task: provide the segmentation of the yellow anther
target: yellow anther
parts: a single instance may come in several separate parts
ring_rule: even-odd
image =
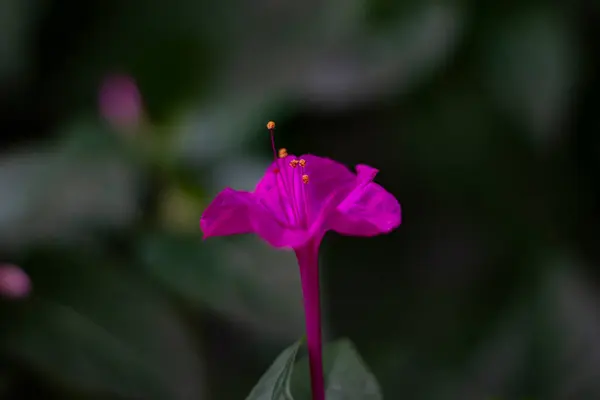
[[[302,175],[302,180],[304,184],[310,183],[309,182],[309,176],[305,174],[306,175]]]
[[[275,129],[275,127],[276,125],[274,121],[269,121],[266,126],[267,128],[267,129],[271,130]]]
[[[279,158],[284,158],[288,156],[287,149],[284,148],[280,148],[278,154]]]
[[[306,163],[307,162],[303,159],[301,159],[299,160],[299,164],[301,167],[305,167]]]
[[[295,159],[291,161],[290,161],[289,165],[293,168],[296,168],[299,163],[299,161]]]

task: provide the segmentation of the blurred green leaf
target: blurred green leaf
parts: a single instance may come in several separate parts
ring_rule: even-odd
[[[382,400],[382,395],[379,385],[375,377],[369,370],[351,342],[346,339],[342,339],[328,344],[324,347],[324,370],[326,385],[326,396],[328,400]],[[308,357],[304,356],[295,366],[291,384],[294,400],[311,400]]]
[[[198,111],[182,124],[177,135],[176,152],[189,163],[196,165],[243,149],[252,127],[266,124],[265,116],[275,118],[290,111],[281,106],[306,99],[327,108],[341,108],[378,99],[411,89],[434,71],[440,68],[459,42],[464,26],[463,9],[452,5],[428,4],[417,7],[383,32],[372,33],[363,27],[364,0],[341,1],[335,0],[319,6],[287,4],[263,4],[264,10],[254,3],[249,11],[268,14],[277,9],[277,18],[272,22],[289,32],[290,22],[310,24],[310,31],[300,30],[292,35],[265,35],[265,30],[243,29],[248,24],[264,20],[249,18],[239,9],[232,18],[246,17],[241,20],[235,47],[231,51],[231,60],[215,80],[220,90],[212,95],[210,103],[199,104]],[[264,59],[274,60],[265,64]],[[300,12],[294,8],[304,9]]]
[[[37,2],[28,0],[23,1],[19,0],[4,0],[0,2],[0,36],[2,39],[0,42],[0,83],[4,83],[18,74],[21,74],[29,69],[30,54],[29,47],[29,38],[37,12],[36,8],[32,6]]]
[[[162,399],[200,399],[203,392],[203,375],[202,366],[188,332],[168,305],[139,279],[113,268],[83,265],[58,258],[42,257],[30,263],[29,272],[34,282],[35,295],[16,310],[2,341],[3,350],[23,365],[65,387],[87,392],[121,396],[127,398]]]
[[[288,341],[292,337],[297,337],[302,331],[302,316],[300,283],[294,256],[290,252],[274,251],[258,239],[247,235],[229,239],[221,238],[211,239],[207,242],[202,240],[202,232],[187,234],[152,233],[142,236],[139,240],[137,250],[139,260],[144,268],[168,288],[196,306],[207,306],[233,320],[251,327],[262,334],[278,337],[282,341]]]
[[[211,166],[215,161],[224,160],[231,161],[230,154],[243,155],[248,154],[253,138],[251,134],[256,132],[258,126],[264,136],[264,125],[269,121],[265,119],[266,115],[280,115],[285,104],[280,94],[274,92],[270,85],[265,85],[258,94],[253,91],[245,91],[235,90],[217,95],[208,103],[192,110],[181,116],[179,124],[172,129],[175,138],[173,145],[176,156],[179,161],[196,168]]]
[[[0,159],[0,191],[5,194],[0,198],[0,238],[5,246],[18,247],[40,240],[51,239],[82,239],[91,233],[89,227],[122,226],[133,219],[136,209],[139,175],[134,165],[121,153],[114,137],[90,121],[76,121],[66,129],[67,134],[59,141],[50,145],[25,148]]]
[[[455,49],[460,40],[464,24],[462,9],[448,4],[441,5],[436,3],[419,7],[385,31],[370,34],[362,30],[338,39],[333,51],[322,51],[300,61],[306,64],[304,75],[290,75],[288,79],[292,87],[299,91],[302,98],[307,97],[325,104],[338,107],[394,95],[411,89],[434,71],[443,66],[446,59]]]
[[[297,354],[303,342],[303,338],[283,351],[277,358],[268,370],[261,378],[246,400],[293,400],[290,390],[290,382]]]
[[[214,261],[214,253],[202,243],[200,232],[196,235],[182,235],[154,234],[146,235],[140,241],[138,249],[140,258],[143,265],[154,277],[158,278],[170,288],[187,299],[197,303],[212,302],[219,303],[223,298],[224,292],[222,282],[228,278],[226,270],[220,268]]]
[[[123,73],[132,75],[136,80],[142,94],[144,104],[152,120],[166,121],[184,103],[202,96],[223,53],[214,50],[221,44],[220,35],[209,35],[205,21],[216,18],[215,7],[202,3],[195,4],[184,0],[173,0],[166,8],[163,2],[154,0],[147,1],[133,0],[129,2],[118,2],[107,6],[102,3],[98,4],[94,24],[87,29],[85,44],[79,43],[72,44],[76,49],[69,57],[69,63],[62,69],[53,89],[62,94],[60,100],[65,108],[79,107],[83,105],[94,106],[90,101],[95,99],[98,86],[105,75],[112,73]],[[61,4],[56,8],[69,7]]]
[[[580,61],[574,34],[564,15],[558,15],[549,9],[538,9],[534,11],[521,13],[507,19],[496,29],[492,30],[494,36],[484,42],[485,48],[484,77],[494,99],[500,107],[517,121],[523,124],[535,134],[537,139],[544,141],[552,138],[552,134],[556,133],[553,127],[559,126],[565,116],[576,82],[578,65]]]
[[[600,337],[600,318],[598,312],[600,301],[597,288],[592,277],[584,272],[583,262],[575,257],[556,257],[558,261],[547,277],[546,295],[550,299],[543,305],[545,310],[551,310],[547,315],[551,329],[559,335],[554,361],[558,368],[557,375],[560,385],[558,389],[561,398],[590,399],[600,398],[600,388],[598,384],[600,377],[600,349],[595,345]]]
[[[2,369],[2,375],[0,375],[0,395],[2,398],[6,398],[11,381],[11,377],[6,375],[6,370]]]

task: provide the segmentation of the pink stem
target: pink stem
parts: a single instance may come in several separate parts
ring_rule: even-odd
[[[304,303],[308,352],[310,369],[312,400],[325,400],[325,393],[322,358],[322,345],[321,328],[319,274],[318,261],[319,241],[311,241],[305,246],[295,250],[300,269],[302,287]]]

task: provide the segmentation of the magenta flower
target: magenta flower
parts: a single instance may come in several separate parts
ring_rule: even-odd
[[[12,299],[18,299],[26,297],[31,292],[31,283],[27,274],[20,268],[14,265],[9,264],[0,265],[0,295]]]
[[[341,164],[330,159],[309,155],[296,156],[287,154],[286,149],[276,150],[274,139],[275,124],[271,120],[268,124],[275,159],[253,192],[239,191],[227,188],[221,192],[207,208],[200,219],[200,227],[205,237],[255,233],[276,248],[294,249],[299,264],[304,302],[312,393],[313,400],[325,400],[322,355],[318,255],[320,243],[326,231],[332,230],[344,235],[361,236],[373,236],[391,231],[401,224],[401,208],[395,197],[373,181],[378,171],[366,165],[357,165],[355,174]]]
[[[142,115],[142,99],[136,83],[134,79],[127,75],[109,75],[103,81],[99,93],[98,101],[100,114],[112,125],[118,129],[134,129],[139,125]]]

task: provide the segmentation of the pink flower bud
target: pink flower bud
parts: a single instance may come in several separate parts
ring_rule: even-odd
[[[104,80],[99,92],[99,110],[101,115],[114,127],[118,129],[129,129],[136,128],[140,122],[142,111],[142,102],[140,93],[134,79],[127,75],[109,75]]]
[[[8,264],[0,265],[0,296],[13,299],[25,298],[31,291],[31,283],[27,274],[20,268],[16,266]]]

